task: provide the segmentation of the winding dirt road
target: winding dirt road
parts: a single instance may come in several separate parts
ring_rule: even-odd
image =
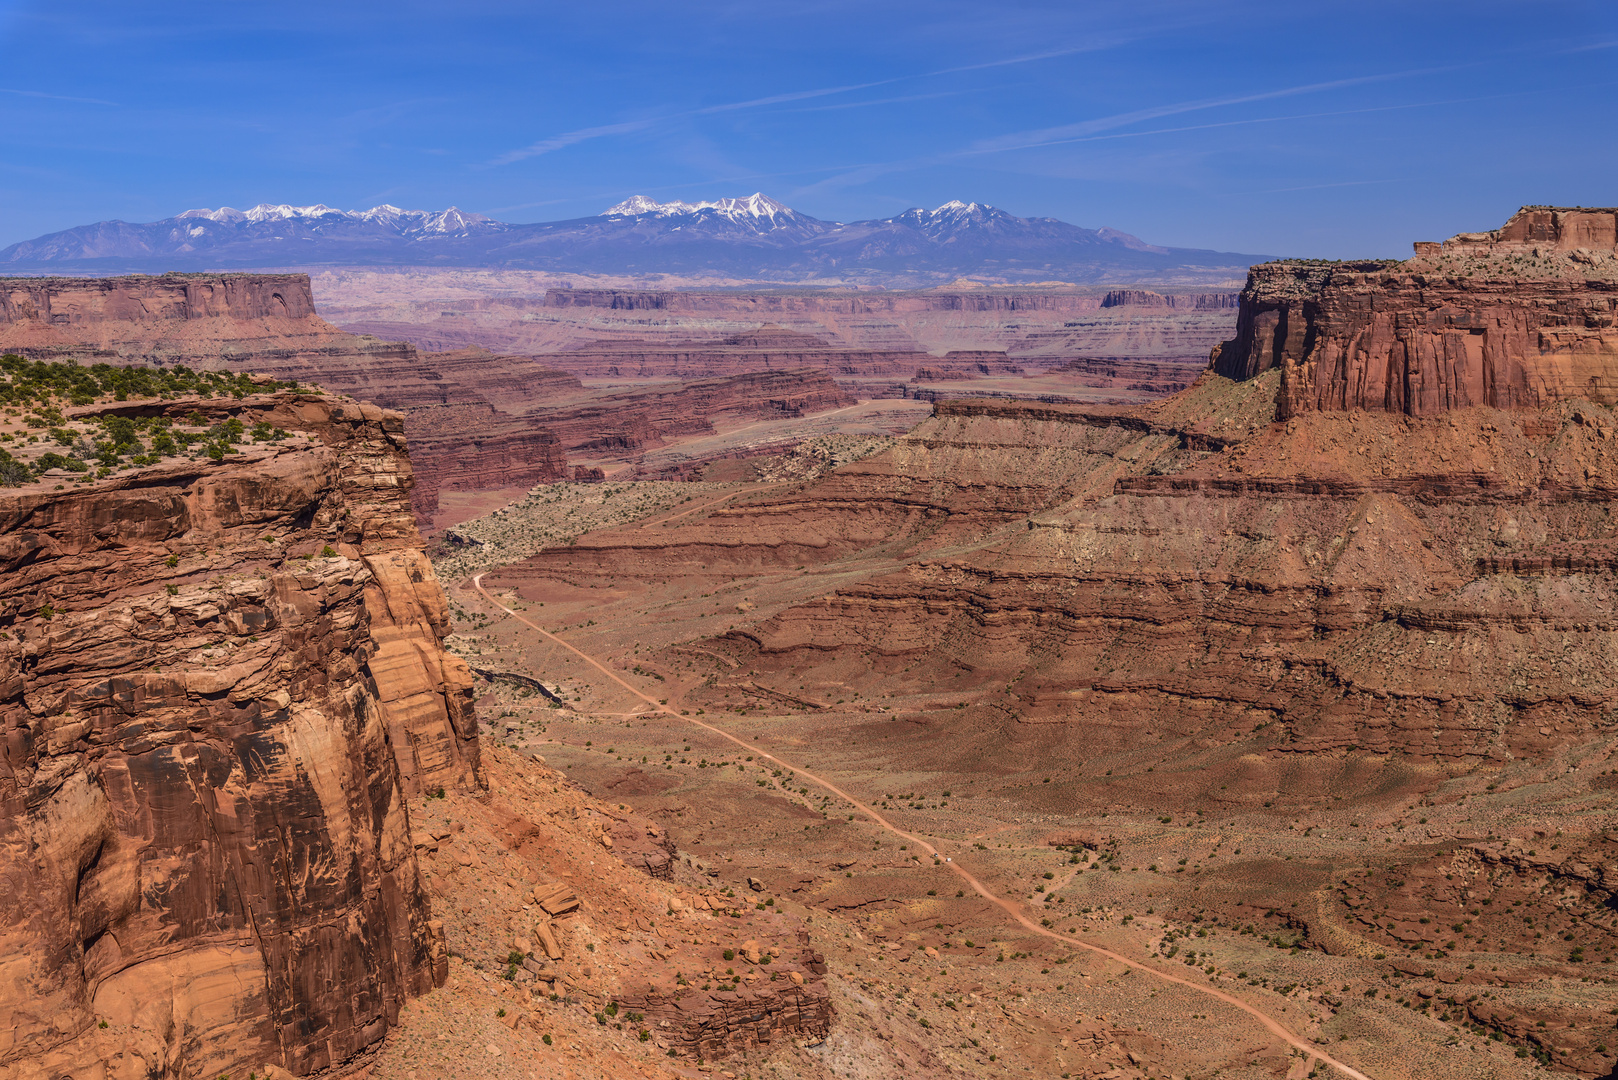
[[[1294,1034],[1279,1021],[1244,1000],[1220,990],[1150,966],[1097,945],[1043,927],[1023,913],[1017,902],[1001,897],[927,841],[896,826],[875,809],[830,782],[713,724],[688,716],[642,692],[598,660],[502,604],[482,587],[482,573],[472,576],[472,585],[488,602],[552,642],[572,652],[615,683],[661,713],[710,732],[759,757],[772,762],[849,803],[881,828],[918,846],[940,860],[977,893],[1003,910],[1008,916],[1029,932],[1071,945],[1125,965],[1151,977],[1201,993],[1244,1012],[1259,1022],[1267,1031],[1309,1056],[1356,1080],[1372,1080],[1365,1074],[1331,1056],[1326,1051]]]

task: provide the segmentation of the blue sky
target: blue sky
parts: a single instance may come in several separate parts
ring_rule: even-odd
[[[1618,205],[1618,4],[1603,2],[1181,2],[819,2],[540,4],[498,0],[278,3],[0,0],[0,245],[100,219],[155,220],[193,207],[281,202],[439,209],[452,204],[514,222],[590,215],[632,193],[694,200],[761,190],[814,217],[853,221],[960,198],[1091,227],[1114,226],[1157,243],[1287,255],[1406,255],[1410,241],[1495,226],[1521,203]]]

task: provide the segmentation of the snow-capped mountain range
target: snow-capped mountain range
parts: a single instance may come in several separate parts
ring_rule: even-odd
[[[407,210],[387,204],[360,211],[345,211],[319,204],[308,206],[275,205],[264,203],[242,212],[229,207],[188,210],[176,216],[178,220],[205,220],[220,224],[276,222],[338,218],[356,222],[375,223],[398,229],[404,235],[463,235],[486,224],[501,224],[490,218],[453,207],[440,211]]]
[[[736,221],[742,218],[775,220],[779,217],[796,217],[795,211],[759,192],[742,198],[724,198],[710,202],[688,203],[681,201],[659,203],[647,196],[637,195],[606,210],[601,217],[654,215],[665,217],[679,215],[697,214],[706,209]]]
[[[394,265],[480,267],[609,274],[673,273],[759,281],[833,281],[916,286],[967,277],[1003,281],[1137,281],[1229,278],[1263,256],[1160,247],[1108,227],[1094,231],[1049,218],[1022,218],[985,204],[952,200],[932,210],[913,208],[893,217],[845,223],[816,219],[757,192],[749,196],[688,203],[633,196],[592,217],[533,224],[510,224],[453,207],[442,211],[408,210],[386,204],[365,210],[263,203],[248,209],[195,209],[152,223],[101,222],[39,237],[0,250],[0,268],[20,272],[110,272]]]

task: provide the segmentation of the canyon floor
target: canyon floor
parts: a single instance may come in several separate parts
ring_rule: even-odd
[[[520,772],[536,754],[595,799],[648,816],[674,844],[680,886],[726,890],[800,922],[824,957],[834,1018],[827,1038],[763,1047],[711,1064],[620,1045],[583,1010],[539,1004],[539,1028],[565,1030],[578,1055],[560,1066],[534,1043],[491,1038],[488,1059],[459,1057],[456,1075],[628,1076],[600,1055],[623,1054],[653,1075],[822,1076],[1298,1077],[1335,1073],[1331,1060],[1369,1077],[1528,1077],[1551,1067],[1587,1075],[1613,1044],[1613,914],[1528,875],[1493,874],[1490,888],[1435,900],[1463,862],[1501,867],[1557,861],[1563,827],[1590,859],[1611,843],[1614,741],[1483,766],[1361,750],[1323,760],[1285,753],[1263,725],[1233,741],[1187,738],[1118,749],[1068,725],[986,718],[983,705],[1000,693],[963,665],[952,674],[897,667],[878,678],[863,656],[750,666],[744,652],[714,642],[904,566],[905,554],[879,545],[820,560],[754,565],[715,546],[712,568],[668,565],[649,554],[635,574],[610,574],[591,560],[616,543],[652,550],[718,513],[741,514],[803,489],[824,470],[759,471],[730,483],[545,484],[493,513],[461,524],[435,560],[456,620],[450,644],[481,677],[484,737],[503,766]],[[490,1011],[480,985],[504,949],[468,952],[451,987],[412,1006],[397,1045],[415,1046],[465,1009]],[[1019,520],[931,550],[935,560],[1006,546],[1032,527]],[[549,547],[545,574],[475,577]],[[390,1052],[377,1075],[410,1077],[412,1063]],[[482,920],[478,906],[449,905],[450,927]]]

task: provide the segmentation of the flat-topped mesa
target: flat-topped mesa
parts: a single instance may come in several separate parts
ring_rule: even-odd
[[[196,356],[272,351],[282,354],[313,353],[359,342],[317,316],[307,274],[169,274],[100,278],[0,278],[0,348],[46,359],[71,356],[83,359],[172,359],[191,363]]]
[[[1544,247],[1560,252],[1586,251],[1593,252],[1612,252],[1618,249],[1618,208],[1577,208],[1537,206],[1520,208],[1501,229],[1478,233],[1461,233],[1445,242],[1418,242],[1414,245],[1417,256],[1427,256],[1450,252],[1498,251],[1502,249]]]
[[[47,278],[6,280],[0,296],[0,320],[7,323],[36,322],[56,326],[113,320],[129,320],[134,312],[144,321],[189,321],[212,317],[249,318],[300,318],[316,316],[307,274],[171,274],[158,276],[140,275],[116,278]]]
[[[1499,231],[1463,234],[1441,244],[1418,244],[1416,257],[1406,261],[1274,262],[1253,267],[1241,296],[1236,337],[1213,350],[1211,366],[1218,375],[1245,380],[1276,367],[1283,371],[1278,413],[1281,419],[1307,411],[1364,409],[1427,416],[1465,407],[1538,408],[1561,400],[1584,399],[1608,406],[1618,400],[1618,271],[1617,210],[1524,208]]]

